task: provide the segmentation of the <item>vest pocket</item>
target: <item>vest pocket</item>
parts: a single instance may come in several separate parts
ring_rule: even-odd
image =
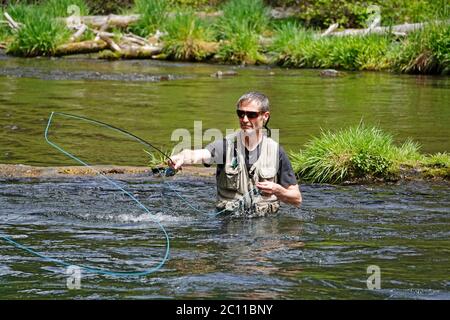
[[[275,176],[277,173],[275,168],[260,168],[259,171],[259,181],[274,181]]]
[[[220,175],[220,180],[219,182],[221,186],[225,189],[235,191],[239,190],[239,169],[226,168],[225,169]]]

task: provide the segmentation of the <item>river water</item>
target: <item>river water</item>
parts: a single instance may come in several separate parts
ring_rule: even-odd
[[[248,220],[232,220],[214,215],[215,182],[212,178],[178,177],[164,178],[143,175],[110,177],[115,184],[98,177],[1,179],[0,184],[0,233],[37,252],[73,265],[82,265],[122,272],[139,272],[163,264],[157,271],[142,277],[122,277],[94,274],[81,270],[80,289],[68,289],[66,268],[38,257],[5,241],[0,241],[0,299],[56,298],[107,299],[169,299],[194,298],[288,299],[450,299],[449,259],[450,245],[449,187],[446,183],[412,182],[384,185],[355,185],[349,186],[301,185],[304,202],[300,209],[284,206],[276,217]],[[259,68],[237,68],[238,75],[221,79],[209,76],[216,71],[232,69],[226,66],[135,61],[110,62],[81,59],[13,59],[0,55],[0,163],[25,164],[44,166],[71,165],[75,162],[45,142],[43,134],[51,110],[90,117],[126,129],[158,146],[174,146],[170,140],[173,130],[183,128],[194,133],[194,121],[202,121],[202,130],[235,128],[234,103],[243,92],[252,89],[267,92],[273,104],[271,127],[280,129],[280,140],[286,150],[296,150],[322,129],[342,128],[363,122],[374,124],[391,133],[400,142],[410,137],[422,144],[424,152],[449,151],[449,78],[405,76],[377,73],[348,73],[342,78],[320,78],[316,70],[290,70]],[[55,117],[49,136],[62,147],[90,164],[146,164],[142,147],[122,135],[79,121]],[[366,282],[374,265],[380,271],[379,288],[370,291]],[[119,190],[119,185],[147,208],[147,212]],[[167,244],[161,225],[170,239],[168,260],[164,261]]]

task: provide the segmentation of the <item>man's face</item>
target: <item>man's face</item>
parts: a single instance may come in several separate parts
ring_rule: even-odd
[[[263,128],[264,124],[269,118],[270,112],[260,112],[260,107],[258,103],[254,101],[245,102],[245,100],[237,110],[246,112],[250,113],[242,116],[244,117],[239,117],[240,127],[244,132],[249,134],[260,130]],[[257,117],[252,117],[252,112],[255,116],[257,113]]]

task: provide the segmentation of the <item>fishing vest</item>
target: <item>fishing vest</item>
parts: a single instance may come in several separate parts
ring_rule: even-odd
[[[263,136],[260,148],[260,156],[247,172],[245,161],[245,147],[242,142],[242,131],[229,135],[225,138],[226,144],[226,155],[224,168],[217,177],[217,202],[216,206],[217,210],[229,213],[234,217],[242,216],[249,217],[256,217],[263,216],[277,212],[280,206],[279,201],[275,195],[267,196],[261,195],[256,187],[257,182],[268,181],[277,182],[277,176],[279,165],[279,144],[270,138]]]

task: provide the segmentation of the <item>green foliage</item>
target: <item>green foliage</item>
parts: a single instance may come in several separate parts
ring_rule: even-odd
[[[370,128],[361,125],[359,126],[339,131],[335,133],[331,132],[323,132],[321,136],[315,138],[306,145],[306,149],[299,154],[291,153],[291,158],[295,169],[300,177],[307,181],[323,183],[339,183],[351,178],[357,178],[369,176],[383,176],[387,174],[393,162],[392,156],[395,148],[393,144],[391,136],[374,127]]]
[[[164,51],[168,58],[171,59],[193,61],[199,61],[204,59],[213,54],[214,50],[210,49],[210,44],[208,44],[214,40],[214,34],[212,30],[206,22],[197,17],[193,11],[189,11],[182,13],[178,13],[172,18],[167,21],[166,28],[167,36],[164,37]]]
[[[11,10],[17,17],[21,16],[17,20],[23,24],[20,29],[16,33],[11,43],[8,44],[7,52],[14,55],[30,57],[31,56],[48,55],[52,55],[57,45],[62,43],[67,40],[70,35],[69,31],[65,27],[63,23],[56,20],[42,7],[34,6],[22,11],[22,7],[18,11]]]
[[[259,36],[251,30],[247,29],[247,27],[242,26],[241,31],[228,40],[223,41],[220,47],[218,52],[217,57],[221,60],[228,63],[239,64],[252,64],[265,63],[267,59],[261,54],[260,50],[261,48],[259,44]]]
[[[423,160],[423,164],[429,167],[436,168],[450,168],[450,154],[446,152],[442,153],[437,153],[433,155],[426,156]]]
[[[165,156],[161,153],[157,151],[149,152],[151,151],[143,150],[149,157],[148,164],[149,168],[157,168],[162,166],[166,166],[166,162],[167,160]],[[170,150],[161,150],[164,154],[169,155],[170,155]]]
[[[136,0],[135,5],[133,11],[141,15],[140,19],[137,24],[136,24],[131,27],[131,31],[141,36],[146,37],[152,34],[154,34],[156,30],[163,30],[165,27],[165,23],[167,19],[169,7],[169,2],[165,0]]]
[[[218,20],[216,24],[219,39],[223,40],[218,53],[217,57],[224,62],[242,64],[253,64],[266,62],[266,58],[261,53],[261,47],[259,43],[259,35],[268,27],[269,21],[269,12],[262,0],[230,0],[223,5],[223,14]]]
[[[171,4],[176,6],[196,8],[201,8],[206,7],[211,5],[214,1],[206,0],[170,0]]]
[[[420,147],[418,143],[411,140],[412,139],[407,139],[401,146],[400,148],[396,148],[392,149],[393,154],[390,155],[390,157],[396,164],[401,165],[415,166],[421,161],[423,160],[424,156],[419,153]]]
[[[278,26],[275,30],[274,40],[269,50],[276,56],[276,62],[281,65],[286,66],[294,66],[301,67],[310,66],[314,63],[308,61],[307,54],[312,52],[312,45],[314,38],[314,32],[304,29],[294,22],[288,22]]]
[[[426,176],[435,177],[439,176],[446,178],[450,177],[450,155],[446,153],[438,153],[434,155],[426,156],[419,153],[419,145],[409,139],[399,147],[394,145],[392,136],[374,127],[367,127],[360,125],[357,127],[353,127],[335,132],[322,132],[321,136],[313,138],[307,145],[305,149],[298,152],[289,152],[292,166],[298,177],[306,181],[320,183],[340,183],[350,179],[378,177],[379,178],[390,178],[401,171],[400,168],[411,167],[423,172]]]
[[[89,15],[89,8],[85,0],[47,0],[42,2],[42,7],[50,17],[67,17],[73,15]],[[75,7],[70,7],[75,5],[79,10],[75,11]]]
[[[445,179],[450,179],[450,154],[445,152],[443,153],[439,153],[432,155],[427,156],[423,159],[422,163],[424,167],[423,171],[426,176],[433,178],[437,177],[441,177]]]
[[[0,42],[2,42],[6,40],[9,34],[8,27],[6,23],[1,23],[0,21]],[[0,17],[3,17],[3,10],[1,6],[0,9]]]
[[[423,29],[415,32],[410,35],[402,41],[401,45],[396,48],[390,55],[395,69],[400,72],[409,73],[440,74],[450,74],[450,24],[440,24],[436,23],[430,25]]]
[[[304,29],[293,23],[288,23],[277,28],[275,35],[275,39],[271,47],[271,52],[275,55],[275,59],[278,64],[285,66],[320,68],[340,68],[350,70],[381,70],[389,67],[389,63],[386,56],[392,41],[388,36],[371,35],[365,36],[343,37],[334,37],[320,38],[311,31]]]
[[[267,7],[265,7],[262,0],[231,0],[226,2],[222,9],[224,14],[218,19],[217,24],[220,39],[232,39],[237,33],[246,32],[262,33],[268,25],[269,21],[269,12]]]
[[[421,22],[441,16],[448,6],[448,0],[417,0],[413,1],[407,0],[373,0],[369,2],[362,0],[315,0],[295,1],[297,5],[290,1],[271,1],[273,5],[281,5],[286,4],[292,6],[297,7],[299,13],[297,17],[304,25],[325,28],[334,23],[339,23],[340,27],[351,28],[360,28],[367,27],[367,23],[373,14],[369,9],[369,5],[375,5],[380,8],[381,24],[386,25],[399,24],[409,22]]]

